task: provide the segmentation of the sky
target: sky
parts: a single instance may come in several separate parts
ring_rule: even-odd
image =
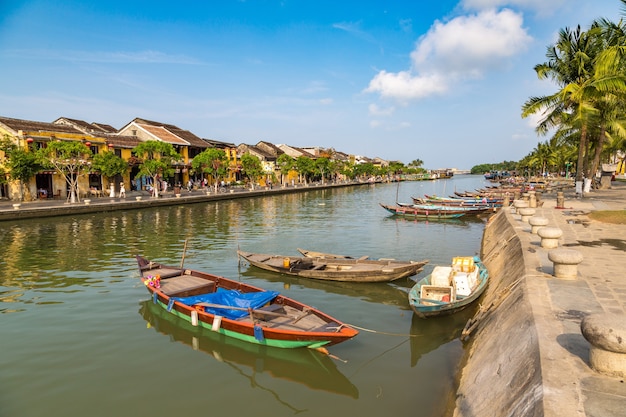
[[[607,18],[616,22],[625,15],[620,0],[448,0],[426,1],[255,0],[159,1],[0,0],[0,116],[47,122],[63,117],[112,125],[119,129],[137,117],[175,125],[204,138],[238,144],[257,144],[260,140],[300,147],[332,148],[341,152],[409,163],[419,159],[427,169],[455,168],[464,170],[480,164],[520,160],[549,138],[535,134],[536,117],[521,119],[521,105],[531,97],[551,94],[557,87],[549,81],[538,79],[532,67],[546,61],[546,48],[553,44],[560,29],[580,25],[586,29],[595,18]]]

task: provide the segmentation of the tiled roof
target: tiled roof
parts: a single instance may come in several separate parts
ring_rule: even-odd
[[[155,126],[144,124],[138,124],[137,125],[154,136],[165,142],[172,144],[181,145],[189,145],[189,143],[172,133],[162,126]]]
[[[272,154],[267,152],[258,146],[245,144],[240,144],[237,148],[239,153],[244,153],[248,152],[259,156],[263,158],[264,160],[269,161],[276,160],[276,155],[272,155]]]
[[[28,132],[53,132],[77,134],[82,134],[85,133],[71,126],[42,122],[10,118],[4,117],[0,117],[0,123],[17,133],[20,130]]]
[[[173,135],[186,141],[188,145],[195,147],[201,148],[205,148],[209,147],[207,143],[203,140],[191,132],[187,130],[182,129],[174,125],[138,118],[133,121],[145,128],[146,124],[153,127],[159,127],[164,129]]]
[[[135,136],[108,135],[107,138],[107,143],[112,145],[116,148],[127,148],[131,149],[138,145],[141,141]]]
[[[236,148],[237,146],[233,143],[222,142],[220,141],[209,139],[204,138],[201,140],[204,140],[209,146],[222,149],[225,148]]]

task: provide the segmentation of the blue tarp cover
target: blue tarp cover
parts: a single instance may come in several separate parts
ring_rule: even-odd
[[[171,297],[175,300],[190,306],[201,302],[234,307],[258,309],[276,297],[280,293],[275,291],[267,291],[246,293],[242,293],[236,290],[229,290],[218,288],[217,292],[213,293],[187,297]],[[222,316],[231,319],[237,319],[248,315],[248,312],[244,310],[236,310],[221,308],[205,307],[205,311],[213,314]]]

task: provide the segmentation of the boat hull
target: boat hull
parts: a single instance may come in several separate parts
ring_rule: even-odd
[[[403,206],[399,205],[393,206],[382,204],[379,205],[392,214],[406,217],[428,219],[450,219],[462,217],[469,212],[466,210],[456,210],[452,208],[443,206],[427,208],[412,206],[413,205]]]

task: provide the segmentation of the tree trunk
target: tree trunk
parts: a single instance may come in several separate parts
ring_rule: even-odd
[[[601,126],[600,132],[597,143],[591,168],[591,175],[594,176],[598,170],[600,162],[601,155],[606,138],[604,126]]]
[[[583,179],[585,154],[587,138],[586,140],[586,127],[584,124],[581,130],[581,136],[579,145],[577,165],[576,174],[575,178],[576,182],[582,182]]]

